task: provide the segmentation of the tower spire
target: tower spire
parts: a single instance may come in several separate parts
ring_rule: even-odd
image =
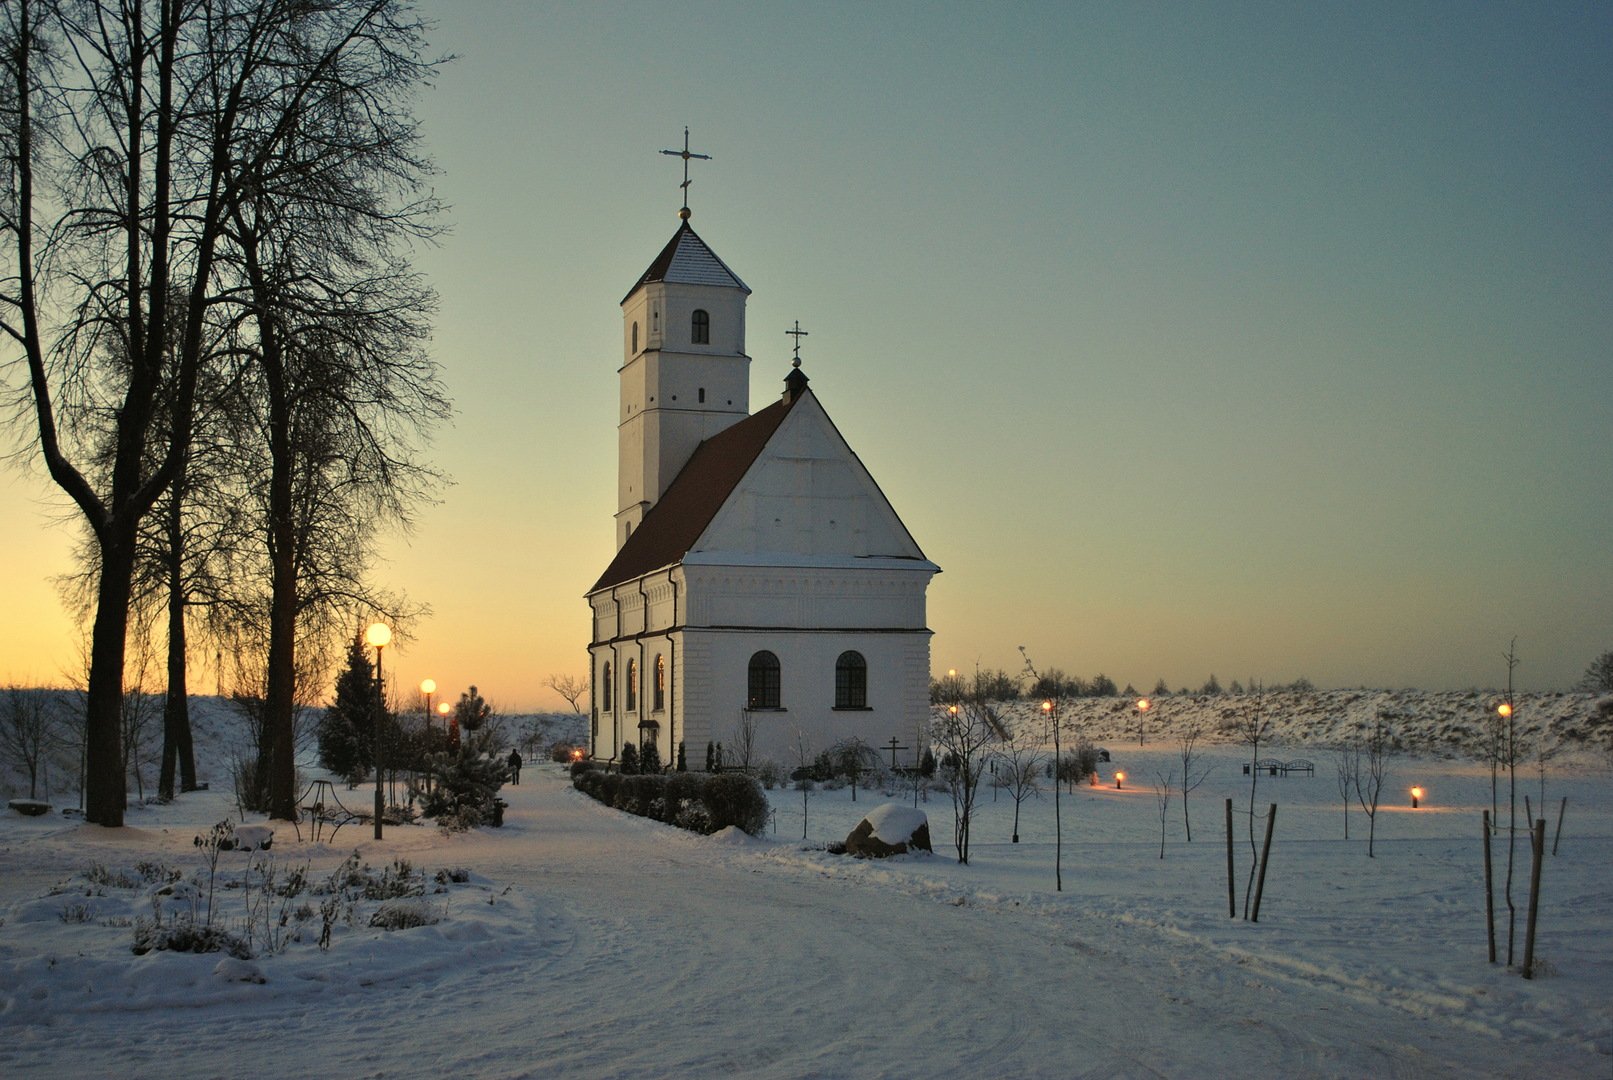
[[[684,144],[682,150],[670,149],[659,151],[665,155],[680,157],[683,161],[683,180],[680,187],[683,193],[683,204],[679,212],[680,219],[686,221],[692,216],[688,204],[688,190],[691,183],[688,164],[691,159],[706,160],[712,160],[710,155],[692,152],[689,148],[689,130],[686,125],[684,133]]]

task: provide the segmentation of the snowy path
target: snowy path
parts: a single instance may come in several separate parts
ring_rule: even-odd
[[[316,870],[358,845],[378,865],[400,855],[427,867],[468,866],[495,883],[487,898],[511,912],[510,930],[468,919],[331,950],[329,963],[282,971],[266,960],[267,985],[175,986],[167,999],[117,984],[132,977],[88,964],[72,986],[46,984],[57,1011],[42,1013],[19,1001],[0,1013],[0,1071],[8,1075],[211,1076],[263,1070],[285,1075],[678,1077],[1135,1076],[1478,1076],[1515,1074],[1540,1059],[1536,1039],[1501,1037],[1491,1024],[1463,1021],[1462,1001],[1421,1000],[1340,979],[1336,973],[1227,948],[1156,921],[1119,918],[1111,905],[1050,904],[952,887],[949,874],[910,875],[770,844],[696,837],[607,810],[573,793],[555,772],[530,770],[526,785],[511,789],[509,828],[445,840],[430,829],[393,829],[381,844],[350,832],[315,859]],[[80,830],[69,852],[43,837],[7,853],[30,870],[4,886],[7,899],[65,865],[158,847],[171,859],[190,846],[188,832],[175,830]],[[1605,1055],[1561,1045],[1548,1051],[1556,1075],[1607,1075]],[[156,955],[140,959],[149,980],[192,970]]]

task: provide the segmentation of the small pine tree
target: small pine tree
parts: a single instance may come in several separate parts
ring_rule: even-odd
[[[937,768],[937,762],[932,750],[927,747],[924,751],[920,764],[920,773],[926,779],[934,778]]]
[[[724,757],[723,744],[718,741],[715,746],[715,771],[719,773],[723,771],[724,765]]]
[[[639,771],[646,775],[660,774],[662,767],[657,743],[652,741],[645,744],[641,749],[639,763]]]
[[[337,676],[334,701],[324,712],[317,729],[318,759],[323,768],[352,782],[367,774],[373,763],[376,691],[373,672],[362,637],[356,634],[348,649],[347,664]]]
[[[686,757],[686,744],[681,740],[678,745],[676,759],[676,772],[687,772]]]
[[[482,698],[476,686],[472,684],[467,691],[462,693],[455,707],[454,717],[461,732],[475,732],[482,728],[493,713],[493,707]]]
[[[1165,680],[1161,677],[1157,681],[1153,691],[1153,696],[1158,697],[1170,696],[1171,692],[1169,687]]]
[[[715,743],[708,741],[705,758],[705,771],[710,773],[715,771]]]
[[[640,770],[640,760],[638,748],[635,744],[628,742],[621,748],[619,771],[625,775],[637,774]]]
[[[466,735],[458,752],[444,752],[432,755],[430,761],[435,780],[431,791],[423,793],[423,811],[426,816],[435,818],[441,827],[452,832],[489,824],[494,818],[494,804],[501,786],[509,779],[509,769],[505,757],[495,745],[491,731]]]

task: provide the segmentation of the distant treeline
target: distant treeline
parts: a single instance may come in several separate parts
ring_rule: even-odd
[[[968,674],[951,672],[930,682],[930,697],[932,704],[971,699],[992,701],[1037,700],[1089,697],[1136,697],[1144,695],[1129,683],[1122,689],[1109,677],[1101,672],[1087,680],[1054,668],[1035,678],[1011,675],[1004,670],[979,670]],[[1160,678],[1147,696],[1156,697],[1210,695],[1247,692],[1245,684],[1235,679],[1225,689],[1213,672],[1197,689],[1183,686],[1173,691],[1165,679]],[[1274,692],[1310,692],[1316,689],[1311,680],[1302,676],[1288,683],[1272,684],[1251,678],[1247,686]]]

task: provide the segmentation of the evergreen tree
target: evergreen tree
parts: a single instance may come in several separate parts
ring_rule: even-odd
[[[509,778],[509,768],[500,747],[495,746],[493,732],[481,731],[467,735],[458,751],[441,752],[430,756],[431,771],[435,778],[431,791],[422,793],[423,814],[437,820],[440,827],[452,832],[489,824],[494,818],[494,803],[502,786]]]
[[[472,684],[467,691],[462,693],[455,707],[454,717],[461,732],[475,732],[482,728],[493,713],[492,706],[482,698],[476,686]]]
[[[659,774],[662,770],[662,765],[659,754],[658,745],[655,741],[650,741],[643,746],[640,753],[639,769],[642,774],[651,775]]]
[[[687,771],[686,758],[686,747],[684,742],[680,741],[678,745],[676,760],[676,771],[681,772]]]
[[[708,741],[705,758],[705,768],[706,772],[710,773],[715,771],[715,743]]]
[[[640,770],[640,765],[638,749],[636,745],[630,742],[622,747],[620,757],[619,772],[625,775],[637,774]]]
[[[373,670],[363,638],[356,634],[348,649],[347,664],[337,676],[334,701],[325,711],[317,729],[318,757],[321,767],[352,782],[364,776],[373,765],[375,728],[376,691]]]
[[[1165,680],[1161,677],[1157,681],[1153,691],[1153,696],[1158,697],[1165,697],[1171,695],[1171,691]]]

